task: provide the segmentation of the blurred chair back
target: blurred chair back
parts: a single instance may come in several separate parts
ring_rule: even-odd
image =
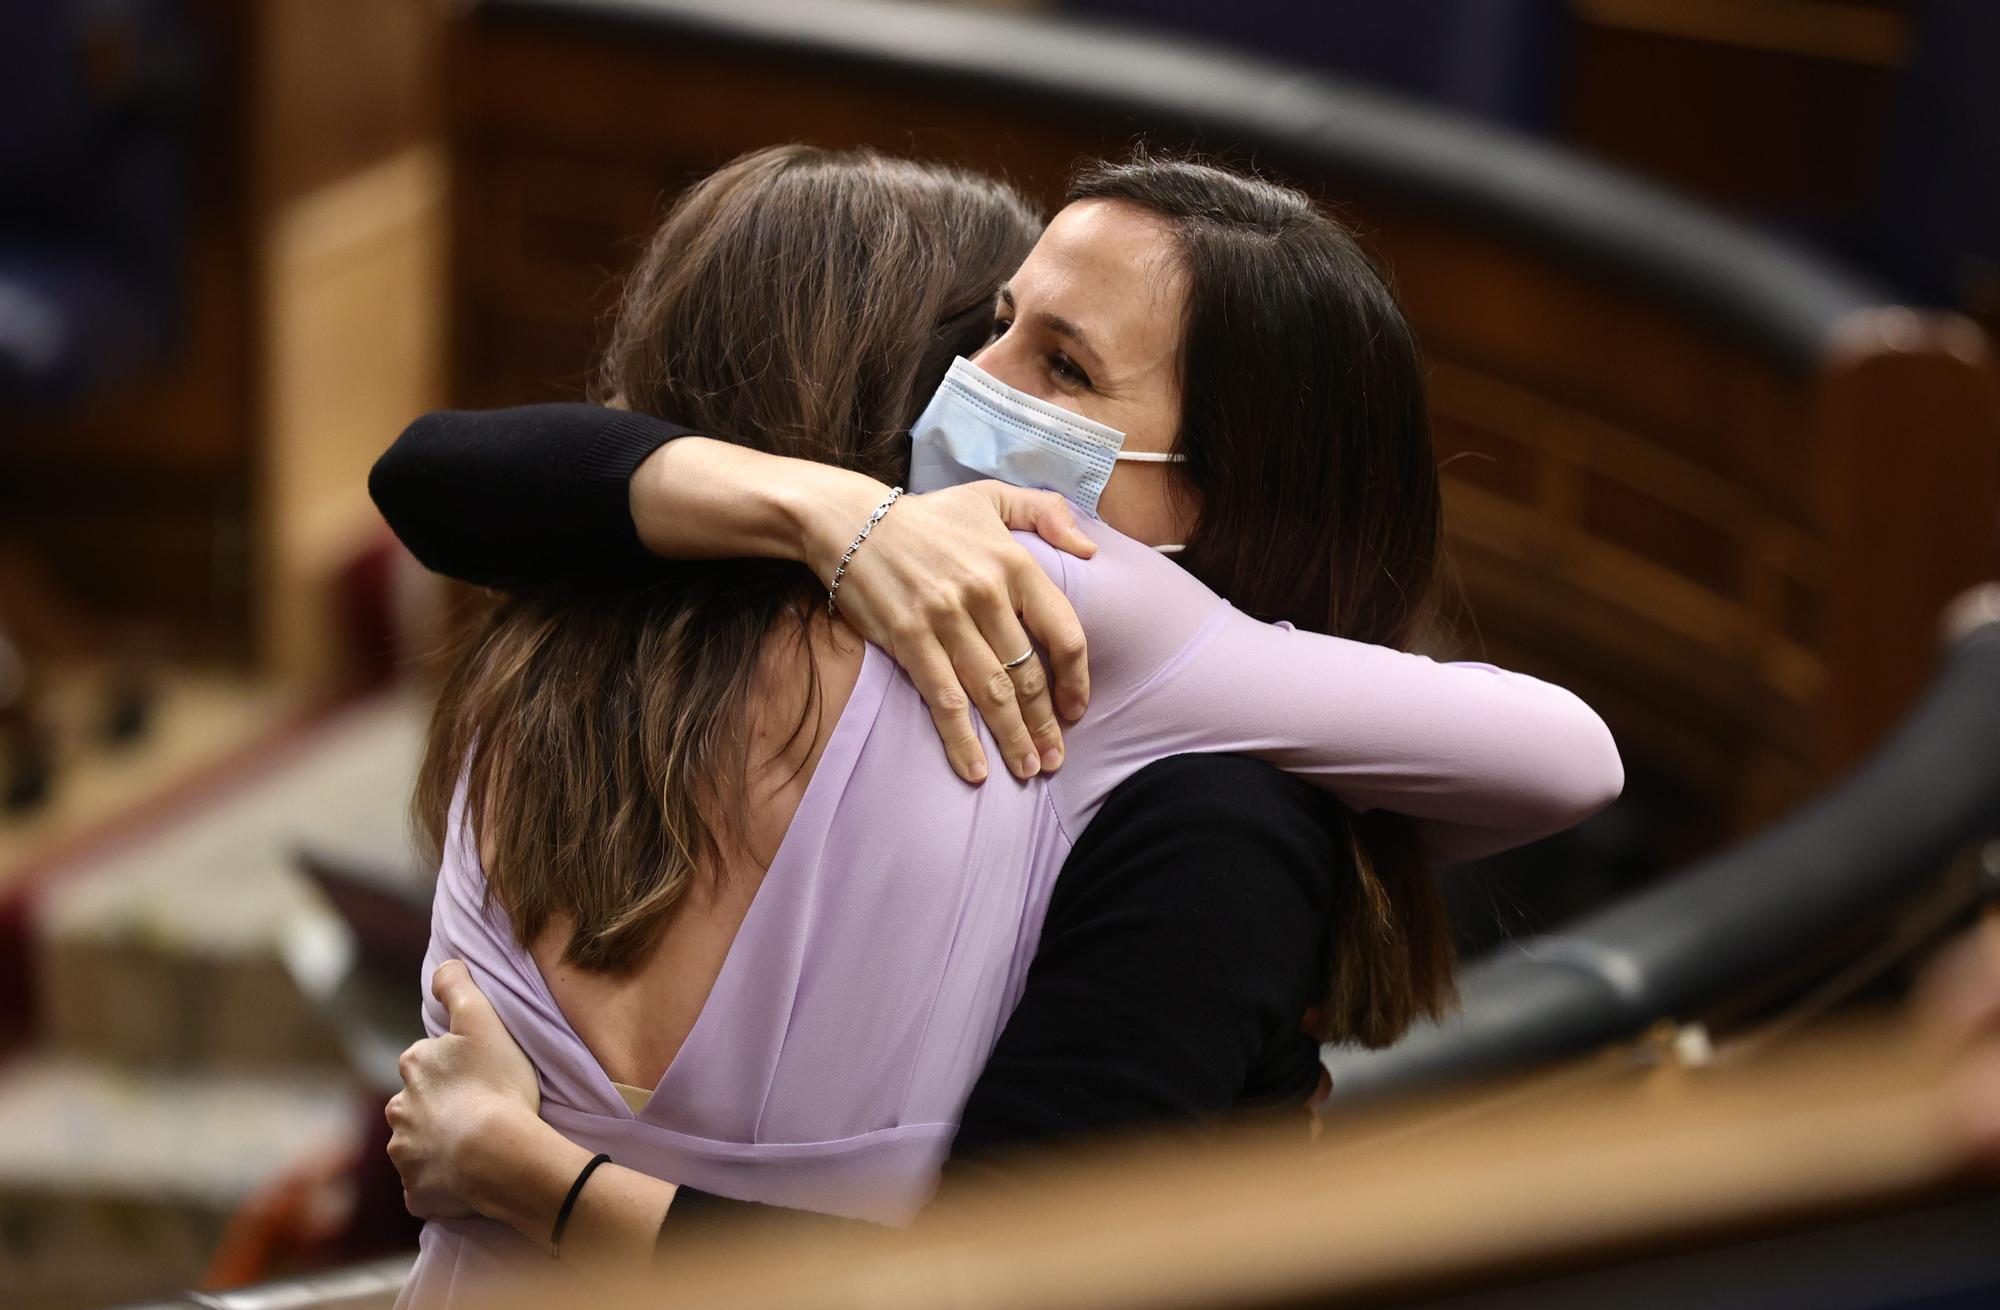
[[[1145,139],[1247,159],[1334,202],[1389,264],[1428,352],[1455,554],[1478,620],[1468,648],[1575,687],[1613,723],[1635,777],[1655,779],[1676,810],[1665,857],[1691,853],[1780,812],[1864,753],[1924,684],[1934,615],[1951,596],[1992,571],[2000,490],[2000,412],[1982,334],[1966,320],[1899,309],[1877,289],[1640,183],[1515,137],[1303,71],[1131,30],[863,0],[487,0],[472,7],[450,39],[455,200],[454,401],[481,406],[573,395],[587,369],[617,271],[676,189],[744,150],[783,140],[872,145],[999,170],[1053,203],[1073,162]]]

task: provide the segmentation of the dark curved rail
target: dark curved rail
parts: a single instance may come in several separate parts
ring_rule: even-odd
[[[1575,1053],[1642,1031],[1657,1019],[1695,1013],[1799,958],[1840,930],[1907,898],[1965,845],[2000,834],[2000,620],[1976,628],[1954,644],[1929,691],[1876,752],[1818,800],[1744,843],[1555,933],[1511,944],[1464,972],[1465,1009],[1442,1025],[1420,1028],[1395,1047],[1379,1053],[1328,1047],[1326,1061],[1341,1093],[1364,1096],[1441,1080],[1475,1077]]]
[[[925,86],[942,101],[1002,97],[1034,113],[1068,112],[1124,123],[1150,139],[1245,154],[1352,196],[1377,198],[1532,248],[1546,260],[1611,280],[1766,354],[1788,372],[1805,373],[1820,359],[1835,324],[1854,310],[1893,300],[1880,289],[1655,187],[1520,136],[1321,74],[1172,37],[1101,24],[867,0],[482,0],[479,21],[619,27],[628,38],[695,44]]]

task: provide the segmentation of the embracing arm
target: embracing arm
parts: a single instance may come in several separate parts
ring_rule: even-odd
[[[643,544],[628,506],[633,475],[653,454],[690,430],[648,416],[583,404],[547,404],[492,411],[441,411],[422,416],[408,426],[370,470],[369,493],[394,532],[426,568],[479,585],[506,587],[591,579],[657,566],[658,560]]]
[[[1345,866],[1338,808],[1267,766],[1241,759],[1187,757],[1155,763],[1119,788],[1073,852],[1058,879],[1023,995],[969,1096],[946,1168],[947,1183],[1006,1177],[1005,1151],[1085,1131],[1216,1116],[1242,1106],[1304,1102],[1319,1084],[1317,1046],[1300,1031],[1301,1016],[1323,988],[1332,888]],[[441,966],[433,988],[451,1016],[452,1035],[418,1042],[404,1057],[405,1090],[390,1103],[391,1147],[414,1213],[437,1218],[476,1210],[543,1242],[567,1189],[590,1156],[536,1116],[533,1073],[460,963]],[[564,1247],[637,1253],[704,1217],[756,1216],[825,1224],[852,1222],[716,1197],[607,1164],[593,1174],[570,1221]]]
[[[539,1118],[538,1074],[459,960],[450,960],[435,970],[431,990],[444,1009],[449,1030],[411,1045],[398,1060],[405,1087],[389,1100],[384,1112],[392,1131],[387,1151],[402,1178],[406,1208],[425,1220],[481,1215],[504,1223],[538,1246],[549,1243],[564,1199],[593,1154],[563,1137]],[[559,1250],[562,1258],[579,1258],[595,1268],[643,1265],[652,1252],[655,1234],[676,1193],[672,1184],[608,1163],[592,1173],[570,1213]]]
[[[488,1123],[484,1159],[505,1162],[504,1168],[491,1168],[476,1178],[471,1208],[512,1228],[533,1242],[547,1243],[564,1198],[593,1155],[531,1115],[497,1115]],[[598,1270],[646,1265],[654,1252],[656,1235],[677,1194],[675,1186],[613,1162],[593,1171],[572,1208],[558,1251],[559,1257]]]
[[[773,558],[800,562],[820,580],[829,579],[855,534],[891,489],[864,474],[692,435],[683,427],[639,414],[582,404],[551,404],[490,411],[442,411],[416,419],[371,469],[369,490],[392,529],[425,567],[479,585],[505,588],[626,578],[660,582],[663,559]],[[954,768],[967,782],[983,782],[989,766],[970,714],[976,708],[1017,777],[1059,767],[1063,756],[1060,718],[1080,718],[1089,700],[1087,650],[1073,611],[1049,577],[1009,535],[1008,528],[1034,531],[1054,547],[1086,556],[1095,551],[1059,496],[984,481],[902,499],[878,526],[841,585],[841,617],[903,666],[925,699]],[[1002,665],[1030,647],[1030,636],[1048,655],[1006,674]]]
[[[1148,711],[1169,715],[1169,749],[1237,750],[1267,761],[1331,792],[1356,810],[1384,809],[1413,817],[1427,856],[1441,864],[1468,860],[1543,838],[1573,826],[1615,799],[1623,787],[1622,761],[1608,727],[1580,698],[1558,686],[1484,663],[1441,663],[1416,654],[1258,623],[1231,610],[1178,670],[1145,695],[1159,699]],[[1217,715],[1203,688],[1232,686],[1216,733],[1186,731],[1198,715]]]
[[[1611,732],[1589,705],[1558,685],[1482,663],[1445,663],[1417,654],[1257,621],[1226,604],[1193,577],[1147,549],[1093,524],[1101,552],[1083,565],[1027,542],[1059,576],[1090,637],[1096,693],[1088,752],[1051,784],[1067,816],[1086,819],[1106,784],[1153,758],[1189,752],[1239,753],[1261,759],[1327,790],[1358,813],[1380,808],[1414,818],[1427,854],[1442,864],[1469,859],[1545,837],[1573,825],[1613,800],[1623,787],[1623,767]]]
[[[369,489],[386,521],[425,567],[481,586],[514,587],[594,581],[625,575],[657,574],[663,560],[770,558],[809,562],[819,541],[858,523],[888,490],[869,477],[834,467],[779,457],[695,435],[685,427],[641,414],[584,404],[542,404],[502,410],[434,412],[415,420],[371,469]]]

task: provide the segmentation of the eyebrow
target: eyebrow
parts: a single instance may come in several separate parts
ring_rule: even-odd
[[[1039,311],[1034,317],[1036,321],[1053,333],[1066,338],[1093,357],[1092,363],[1102,367],[1103,358],[1082,328],[1065,318],[1045,311]],[[1011,287],[1003,286],[998,294],[1008,309],[1018,312]]]

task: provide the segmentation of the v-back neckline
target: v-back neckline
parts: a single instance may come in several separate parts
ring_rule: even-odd
[[[602,1085],[608,1101],[633,1119],[657,1120],[654,1112],[672,1101],[662,1095],[691,1062],[690,1054],[709,1025],[719,997],[728,993],[733,977],[743,966],[745,941],[754,938],[757,926],[784,892],[773,892],[773,884],[789,882],[800,859],[795,852],[804,829],[824,826],[830,797],[838,799],[886,690],[891,663],[875,646],[864,642],[862,660],[853,685],[777,849],[734,934],[706,997],[672,1059],[644,1103],[636,1108],[622,1087],[638,1093],[644,1089],[613,1080],[567,1016],[530,950],[509,933],[508,937],[526,974],[555,1014],[560,1015],[593,1080]]]

